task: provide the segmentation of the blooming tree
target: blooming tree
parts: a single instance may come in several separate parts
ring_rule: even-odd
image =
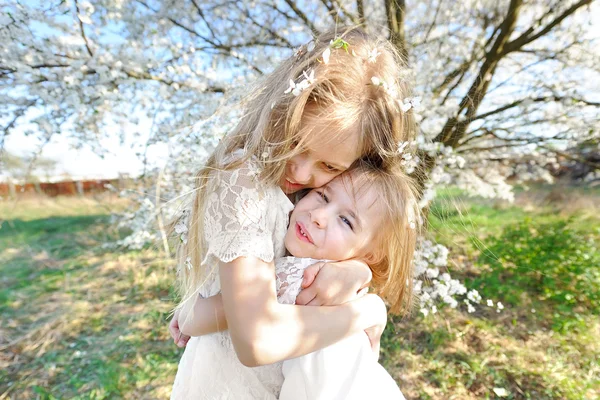
[[[361,24],[369,31],[387,37],[409,61],[417,94],[403,102],[403,108],[419,114],[421,134],[416,143],[401,144],[407,170],[416,170],[421,178],[423,208],[433,199],[437,187],[451,182],[477,195],[512,199],[512,192],[506,178],[515,177],[519,180],[552,179],[546,169],[560,158],[578,159],[571,150],[583,143],[597,147],[600,140],[598,119],[600,70],[600,33],[592,21],[600,17],[600,8],[594,0],[468,0],[463,2],[384,0],[324,0],[309,2],[294,0],[184,1],[124,0],[54,0],[29,2],[1,1],[0,9],[0,152],[7,137],[18,128],[46,143],[55,135],[68,135],[76,145],[89,145],[102,152],[99,140],[108,131],[140,136],[147,144],[171,143],[172,161],[161,173],[161,186],[152,188],[154,197],[173,199],[193,189],[193,173],[239,116],[239,110],[230,106],[245,88],[318,32],[334,25]],[[441,299],[452,306],[451,295],[466,294],[449,276],[430,271],[445,266],[446,255],[436,244],[425,241],[417,259],[418,270],[431,279]],[[137,224],[126,244],[136,246],[153,237],[145,218],[133,218]],[[160,204],[143,196],[140,209],[130,217],[160,214]],[[150,133],[140,127],[139,120],[151,120]],[[600,164],[588,163],[590,174],[598,174]],[[478,303],[476,294],[469,294],[467,301]]]

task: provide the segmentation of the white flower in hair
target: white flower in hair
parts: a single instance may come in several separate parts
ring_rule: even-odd
[[[371,50],[368,55],[368,62],[371,63],[375,63],[377,59],[377,58],[381,53],[376,49],[378,48],[375,48]]]
[[[298,83],[295,83],[294,80],[290,79],[290,85],[288,89],[283,94],[287,94],[291,92],[294,96],[298,96],[305,90],[311,86],[315,82],[314,73],[312,69],[309,75],[305,70],[303,73],[304,79]]]
[[[330,63],[329,62],[330,57],[331,53],[331,49],[329,47],[323,52],[322,57],[323,55],[323,62],[326,64]]]
[[[397,98],[397,90],[395,86],[391,85],[384,81],[380,78],[374,75],[371,79],[372,84],[376,86],[381,86],[391,97],[396,98]]]
[[[399,154],[402,154],[406,148],[410,145],[410,142],[408,141],[402,142],[401,140],[398,145],[398,150],[397,150]]]

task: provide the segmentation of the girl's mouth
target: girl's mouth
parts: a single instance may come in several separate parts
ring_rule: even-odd
[[[296,222],[296,234],[299,239],[300,240],[311,244],[315,244],[314,243],[312,239],[304,226],[304,225],[299,222]]]
[[[285,192],[291,193],[296,192],[304,188],[305,186],[301,184],[291,182],[286,178],[284,182],[285,190]]]

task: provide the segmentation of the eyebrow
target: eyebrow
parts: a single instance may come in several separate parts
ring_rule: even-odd
[[[356,213],[353,209],[349,208],[345,208],[345,209],[351,218],[353,218],[356,222],[357,227],[361,230],[363,229],[361,220],[359,217],[358,213]],[[330,197],[334,190],[330,189],[329,185],[326,185],[323,190],[326,194],[326,192],[329,192]]]
[[[325,161],[325,163],[339,170],[344,171],[350,168],[350,166],[344,166],[340,164],[329,162]]]

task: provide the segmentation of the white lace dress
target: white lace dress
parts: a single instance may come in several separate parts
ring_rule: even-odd
[[[204,216],[204,235],[207,251],[204,261],[207,265],[218,266],[219,261],[229,262],[241,256],[253,256],[268,262],[283,256],[285,251],[283,241],[287,227],[289,215],[293,205],[279,187],[262,185],[258,180],[259,166],[253,161],[248,161],[239,168],[231,171],[212,172],[209,195]],[[277,399],[283,380],[281,363],[253,368],[242,366],[234,350],[229,332],[225,331],[190,339],[180,361],[172,392],[171,399],[227,400],[232,399],[272,400]],[[199,294],[205,298],[220,293],[218,267],[215,267],[204,284],[199,289]]]
[[[381,399],[392,400],[404,398],[395,381],[383,367],[376,360],[371,350],[369,340],[365,332],[348,338],[325,348],[297,358],[284,361],[282,368],[284,379],[280,394],[279,400],[350,400]],[[300,291],[304,268],[320,261],[308,258],[285,257],[276,260],[277,288],[279,303],[293,304]]]

